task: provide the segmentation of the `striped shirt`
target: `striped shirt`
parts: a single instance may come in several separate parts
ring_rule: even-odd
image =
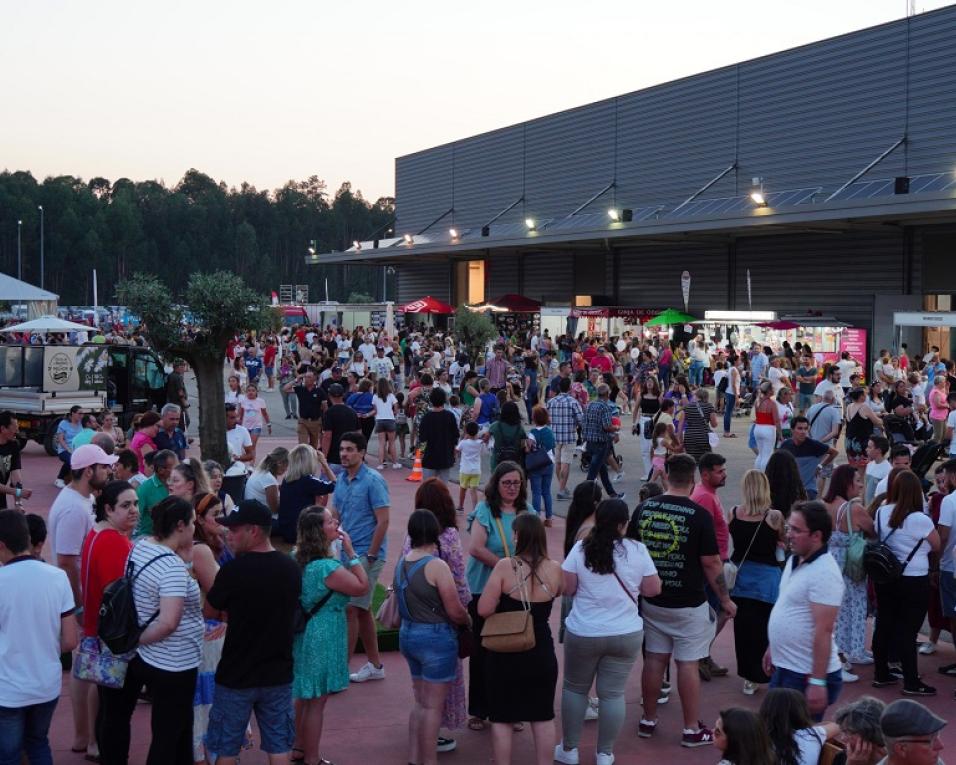
[[[579,402],[568,393],[560,393],[547,402],[546,406],[549,414],[550,424],[557,444],[568,444],[575,443],[577,439],[577,428],[583,419],[583,411]]]
[[[184,607],[179,623],[174,631],[164,639],[137,649],[138,654],[147,664],[162,670],[174,672],[184,671],[200,665],[204,626],[201,610],[199,588],[182,559],[168,548],[148,539],[144,539],[135,544],[130,554],[134,575],[141,571],[133,586],[133,593],[139,624],[143,625],[160,609],[160,597],[175,597],[184,599]],[[144,566],[159,555],[168,556],[157,560],[143,570]]]

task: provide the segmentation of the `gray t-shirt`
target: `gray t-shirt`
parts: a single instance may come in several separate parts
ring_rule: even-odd
[[[832,446],[834,439],[825,440],[824,437],[831,433],[834,429],[843,419],[843,412],[840,406],[836,404],[828,404],[824,402],[820,402],[810,407],[806,415],[811,424],[810,429],[810,437]]]

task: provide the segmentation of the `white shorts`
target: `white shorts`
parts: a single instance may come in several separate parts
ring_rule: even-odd
[[[555,463],[561,465],[568,465],[572,464],[575,454],[575,443],[569,443],[565,444],[557,443],[554,450],[555,459]]]

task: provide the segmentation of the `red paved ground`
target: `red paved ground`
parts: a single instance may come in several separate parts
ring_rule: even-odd
[[[384,681],[354,686],[328,703],[322,756],[340,765],[406,763],[406,722],[412,691],[406,664],[398,653],[384,654],[387,677]],[[640,714],[640,667],[633,672],[627,690],[628,718],[616,749],[616,761],[622,765],[666,760],[682,763],[714,763],[720,756],[711,746],[691,751],[678,746],[681,724],[676,689],[671,704],[661,708],[659,733],[653,740],[637,739],[636,729]],[[24,483],[35,490],[26,510],[44,515],[57,492],[52,485],[59,463],[45,455],[37,444],[30,444],[24,456]],[[393,512],[389,538],[390,563],[381,581],[389,581],[417,484],[404,481],[408,471],[385,471],[392,491]],[[719,710],[731,706],[758,707],[763,694],[748,698],[740,693],[741,683],[734,675],[703,684],[701,716],[711,725]],[[956,683],[935,673],[938,665],[956,661],[952,645],[946,645],[934,656],[919,658],[925,679],[939,689],[939,696],[925,702],[943,717],[952,717],[954,709],[953,693]],[[53,721],[51,736],[56,764],[83,763],[83,756],[69,752],[72,739],[72,716],[66,676],[64,690]],[[457,732],[458,751],[441,756],[445,762],[472,763],[493,763],[489,735],[465,730]],[[149,740],[149,706],[140,704],[133,719],[134,730],[130,761],[133,765],[144,762]],[[877,690],[870,688],[871,670],[861,667],[861,682],[845,687],[842,702],[868,693],[890,702],[899,696],[891,689]],[[718,663],[734,667],[732,629],[726,629],[716,643],[714,654]],[[581,748],[581,765],[592,764],[597,724],[587,722]],[[514,762],[532,762],[531,736],[526,732],[515,735]],[[548,534],[551,553],[559,556],[564,526],[559,518]],[[245,765],[265,763],[267,758],[256,749],[241,756]],[[956,749],[956,726],[943,732],[945,746]],[[261,454],[270,445],[291,445],[288,439],[262,439]],[[556,633],[558,609],[552,622]],[[557,709],[559,713],[560,687],[559,683]],[[463,533],[466,550],[468,534]],[[558,648],[559,663],[564,658]]]

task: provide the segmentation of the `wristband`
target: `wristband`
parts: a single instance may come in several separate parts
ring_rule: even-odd
[[[823,679],[811,677],[808,680],[808,684],[812,686],[823,687],[827,687],[827,683],[826,679]]]
[[[18,486],[15,490],[15,498],[19,500],[21,497],[22,493],[22,489]]]
[[[349,567],[353,567],[361,564],[361,562],[360,558],[356,556],[352,558],[348,561],[348,565]]]

